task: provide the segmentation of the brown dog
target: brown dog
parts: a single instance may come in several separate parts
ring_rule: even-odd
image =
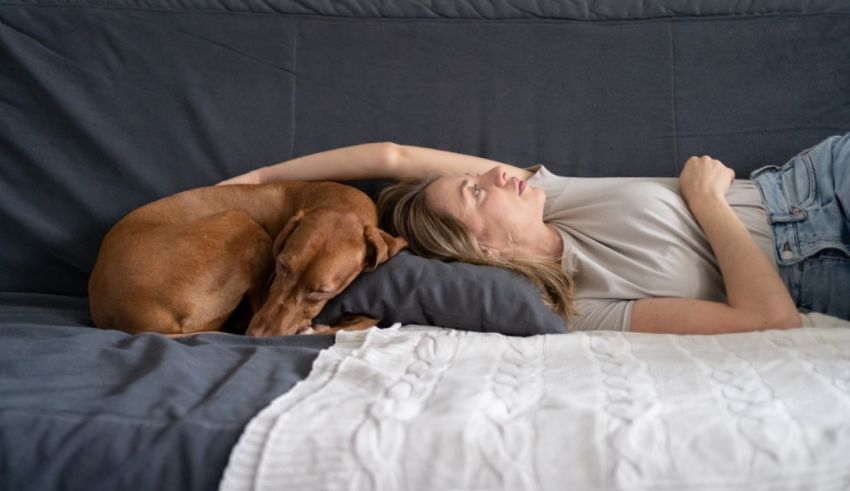
[[[122,329],[132,333],[153,331],[174,336],[219,330],[240,305],[250,307],[247,334],[256,336],[287,335],[304,331],[324,333],[373,326],[375,319],[363,318],[332,327],[318,326],[311,330],[311,321],[328,301],[342,291],[362,271],[372,270],[406,247],[406,242],[378,229],[376,206],[368,196],[352,187],[332,182],[308,182],[291,181],[256,185],[235,185],[204,187],[185,191],[140,207],[121,219],[105,236],[88,284],[93,321],[97,327]]]

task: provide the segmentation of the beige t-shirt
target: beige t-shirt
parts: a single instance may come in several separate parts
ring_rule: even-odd
[[[679,192],[678,178],[584,178],[555,176],[541,164],[527,168],[534,173],[527,183],[545,191],[544,221],[555,225],[564,240],[563,267],[576,281],[576,308],[580,315],[571,322],[570,330],[592,330],[601,329],[628,330],[632,307],[636,299],[651,297],[669,297],[692,298],[722,302],[726,301],[725,288],[715,257],[705,236]],[[751,181],[735,179],[726,195],[727,201],[752,235],[756,243],[777,269],[773,235],[759,191]]]

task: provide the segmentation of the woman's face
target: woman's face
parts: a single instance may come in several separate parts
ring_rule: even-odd
[[[545,195],[542,189],[528,186],[525,181],[508,175],[504,166],[497,166],[484,174],[476,175],[442,176],[425,189],[427,203],[434,211],[447,213],[458,219],[468,227],[483,246],[506,252],[511,242],[508,238],[509,234],[514,242],[521,243],[527,230],[542,223]]]

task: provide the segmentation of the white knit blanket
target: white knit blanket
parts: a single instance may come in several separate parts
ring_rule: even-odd
[[[344,489],[415,490],[658,489],[815,490],[850,489],[850,328],[814,328],[707,336],[686,336],[609,332],[582,332],[521,338],[420,326],[337,333],[337,343],[319,355],[309,376],[253,418],[234,449],[220,487],[224,490],[331,490]]]

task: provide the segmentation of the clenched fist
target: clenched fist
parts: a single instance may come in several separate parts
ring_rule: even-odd
[[[695,200],[701,200],[707,198],[716,198],[725,199],[725,195],[735,178],[735,171],[721,162],[708,156],[697,157],[693,156],[687,160],[679,178],[680,191],[686,202],[690,204]]]

